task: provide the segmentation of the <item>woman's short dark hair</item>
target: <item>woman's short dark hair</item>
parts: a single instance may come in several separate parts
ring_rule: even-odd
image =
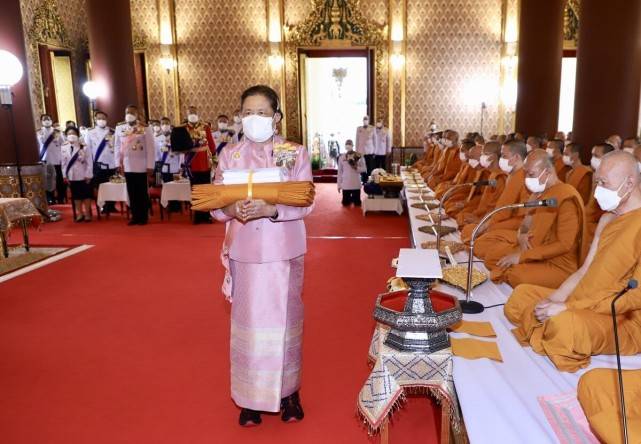
[[[259,95],[264,97],[268,100],[273,111],[280,114],[282,119],[284,116],[280,108],[280,100],[278,94],[271,87],[264,85],[256,85],[247,89],[242,93],[241,98],[241,109],[247,97],[255,96]]]

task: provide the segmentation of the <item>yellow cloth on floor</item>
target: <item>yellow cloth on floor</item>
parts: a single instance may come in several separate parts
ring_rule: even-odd
[[[577,391],[578,399],[594,433],[601,441],[610,444],[623,443],[623,431],[621,423],[622,418],[620,406],[618,376],[617,371],[612,369],[594,369],[582,375],[579,381]],[[629,440],[630,443],[641,443],[641,370],[623,370],[623,383],[625,398]]]
[[[453,355],[467,359],[477,359],[486,358],[500,362],[503,362],[497,343],[469,338],[456,338],[450,337],[451,346]]]
[[[480,322],[468,321],[462,320],[462,321],[450,327],[453,332],[470,334],[470,335],[482,337],[496,337],[496,334],[490,322]]]

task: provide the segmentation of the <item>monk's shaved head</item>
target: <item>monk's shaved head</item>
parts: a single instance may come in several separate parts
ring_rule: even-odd
[[[504,144],[510,152],[510,153],[518,156],[522,159],[525,159],[527,152],[527,145],[522,141],[514,140]]]
[[[606,154],[615,150],[615,148],[611,145],[607,143],[602,143],[604,144],[598,144],[593,147],[592,152],[592,153],[595,157],[600,158],[604,156]]]
[[[560,139],[553,139],[555,140],[548,141],[547,146],[549,148],[551,148],[555,150],[555,152],[562,153],[565,145],[564,141]]]
[[[630,177],[634,185],[638,186],[641,179],[636,158],[631,154],[625,151],[615,150],[603,156],[601,163],[596,173],[596,182],[609,188],[609,185],[618,185],[628,177]]]
[[[468,156],[469,158],[479,160],[482,153],[482,149],[484,148],[479,145],[474,145],[469,151]]]
[[[526,163],[527,166],[535,166],[541,169],[554,170],[554,165],[548,156],[546,151],[541,149],[538,149],[531,151],[527,158]]]
[[[463,151],[467,151],[476,145],[475,144],[473,141],[472,141],[465,139],[465,141],[464,139],[460,148]]]
[[[576,143],[569,143],[566,148],[567,152],[574,154],[580,154],[582,150],[582,146],[580,144]]]
[[[622,140],[621,136],[617,134],[613,134],[608,137],[605,141],[607,143],[611,144],[616,150],[621,149]]]
[[[483,153],[489,155],[494,154],[498,159],[500,156],[501,146],[502,145],[497,142],[491,141],[485,144],[483,149]]]

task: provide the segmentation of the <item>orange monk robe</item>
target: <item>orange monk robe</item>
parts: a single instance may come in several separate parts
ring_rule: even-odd
[[[460,160],[458,157],[458,148],[450,147],[445,150],[441,155],[439,159],[438,163],[436,167],[432,172],[427,182],[430,188],[434,189],[438,184],[447,171],[449,171],[448,166],[454,162],[456,162],[457,167],[451,177],[452,179],[455,175],[457,170],[460,165]]]
[[[440,184],[436,187],[435,193],[437,199],[441,199],[447,190],[454,186],[466,183],[474,182],[477,172],[468,162],[464,162],[461,169],[452,182],[448,185]],[[470,187],[461,187],[448,196],[448,202],[452,199],[464,199],[470,192]]]
[[[522,344],[531,346],[537,353],[546,354],[560,370],[573,372],[589,365],[592,355],[615,353],[611,315],[611,303],[615,295],[625,287],[631,278],[641,280],[641,209],[637,209],[616,218],[605,225],[600,235],[592,261],[585,273],[565,302],[566,310],[550,318],[542,324],[534,317],[534,307],[551,294],[557,286],[524,285],[516,288],[505,306],[505,315],[517,328],[513,331],[516,337]],[[621,354],[630,355],[641,352],[641,341],[638,336],[641,329],[641,289],[637,288],[628,292],[617,301],[619,343]]]
[[[421,173],[425,178],[433,169],[435,169],[439,161],[441,154],[443,150],[441,149],[439,145],[435,144],[431,144],[428,148],[428,158],[429,162],[425,162],[421,168],[419,169]]]
[[[592,192],[592,175],[593,177],[592,169],[583,165],[578,166],[569,170],[566,176],[565,182],[568,184],[573,186],[579,193],[583,200],[584,205],[588,202]]]
[[[594,237],[596,228],[601,217],[605,212],[601,209],[593,195],[591,195],[589,200],[585,207],[586,219],[586,238],[589,243],[591,243]]]
[[[424,153],[422,158],[416,162],[413,166],[416,168],[420,169],[424,167],[429,166],[432,162],[434,153],[435,145],[427,142],[424,142]]]
[[[577,391],[578,399],[588,420],[592,430],[600,441],[609,444],[616,444],[623,443],[622,417],[620,407],[618,376],[617,370],[600,368],[587,371],[579,380]],[[629,442],[634,443],[641,443],[641,370],[623,370],[623,385],[625,397]]]
[[[541,207],[535,208],[525,217],[519,230],[495,230],[487,234],[487,240],[493,242],[493,246],[484,258],[486,267],[491,271],[490,276],[494,282],[506,282],[513,287],[526,283],[535,283],[556,289],[567,277],[578,269],[583,257],[584,219],[584,208],[580,197],[573,187],[559,181],[540,195],[539,199],[557,198],[558,208]],[[518,234],[521,228],[527,229],[530,239],[531,248],[521,253],[519,264],[508,267],[498,267],[497,262],[504,256],[519,251]]]
[[[477,221],[494,209],[497,201],[504,189],[507,178],[507,176],[500,168],[489,170],[488,180],[496,180],[496,186],[494,187],[486,186],[482,187],[481,195],[477,205],[466,204],[457,216],[457,222],[459,227],[463,227],[466,216],[475,218]]]
[[[513,204],[520,203],[527,201],[530,194],[524,184],[525,171],[521,168],[510,174],[507,178],[503,191],[497,200],[493,209]],[[495,229],[505,229],[510,228],[516,230],[520,225],[523,218],[522,212],[519,209],[507,210],[494,214],[486,223],[485,234]],[[484,258],[480,254],[484,254],[492,245],[482,240],[484,234],[478,236],[475,242],[475,253],[477,257]],[[461,237],[464,243],[469,243],[471,236],[476,224],[467,224],[461,230]]]
[[[476,208],[481,198],[484,188],[479,186],[473,186],[469,188],[464,187],[461,194],[454,192],[453,194],[444,205],[445,210],[448,216],[455,219],[465,206],[469,206],[469,208]],[[489,178],[490,173],[486,168],[482,168],[477,170],[474,178],[471,182],[486,180]]]
[[[565,182],[566,177],[567,173],[570,169],[570,167],[566,165],[563,161],[562,157],[560,157],[554,161],[554,165],[557,175],[558,179]]]

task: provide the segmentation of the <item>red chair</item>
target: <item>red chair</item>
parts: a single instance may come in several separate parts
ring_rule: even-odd
[[[162,187],[149,187],[150,206],[149,210],[150,216],[153,216],[153,206],[154,202],[157,202],[159,208],[161,221],[165,220],[164,219],[164,215],[163,208],[161,202],[161,195]]]

